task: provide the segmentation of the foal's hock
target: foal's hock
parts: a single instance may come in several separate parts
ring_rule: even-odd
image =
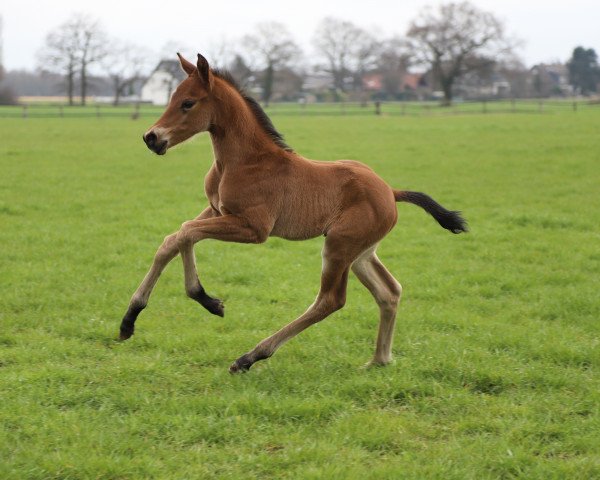
[[[348,276],[351,269],[372,294],[380,308],[380,322],[375,353],[370,364],[383,365],[390,362],[396,313],[402,289],[376,255],[377,245],[397,222],[396,202],[409,202],[421,207],[434,217],[442,227],[456,233],[467,231],[466,223],[458,212],[447,210],[424,193],[394,190],[364,164],[353,161],[320,162],[304,158],[287,145],[258,103],[239,88],[228,73],[211,69],[203,56],[199,55],[196,66],[178,54],[183,70],[189,75],[176,89],[165,112],[143,137],[148,148],[162,156],[168,149],[200,132],[209,131],[214,149],[214,161],[205,178],[205,190],[210,206],[194,219],[183,223],[179,230],[167,236],[155,255],[151,268],[133,295],[120,327],[121,340],[133,336],[135,322],[165,266],[180,253],[183,261],[186,294],[215,315],[224,316],[223,302],[206,294],[198,277],[193,246],[202,239],[209,239],[245,243],[262,243],[270,236],[299,240],[325,236],[320,290],[314,303],[298,318],[258,344],[254,349],[238,358],[230,367],[230,372],[247,371],[256,361],[268,358],[286,341],[344,306]]]

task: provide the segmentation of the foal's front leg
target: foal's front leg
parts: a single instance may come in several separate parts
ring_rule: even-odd
[[[234,215],[225,215],[217,217],[198,219],[184,223],[177,235],[177,244],[183,260],[186,293],[191,298],[197,301],[211,312],[221,316],[224,315],[222,302],[207,295],[198,278],[193,245],[203,239],[214,239],[231,242],[244,243],[261,243],[266,241],[270,230],[267,226],[259,227],[253,226],[244,218]]]
[[[136,321],[139,314],[146,306],[151,293],[165,267],[179,253],[176,240],[177,232],[166,237],[156,253],[151,267],[141,283],[131,298],[129,304],[127,311],[122,320],[120,327],[120,339],[125,340],[129,338],[133,335]]]
[[[188,297],[196,301],[210,312],[219,316],[224,317],[224,305],[222,301],[217,298],[214,298],[208,295],[200,282],[197,272],[195,255],[193,249],[193,244],[184,246],[180,251],[184,266],[185,289]]]
[[[120,338],[123,340],[130,338],[133,334],[136,320],[141,311],[146,307],[151,293],[165,267],[178,255],[179,251],[177,240],[178,231],[165,238],[162,244],[157,251],[150,269],[137,289],[131,298],[127,311],[121,323],[120,330]],[[196,219],[197,220],[214,216],[214,211],[211,207],[207,207]]]

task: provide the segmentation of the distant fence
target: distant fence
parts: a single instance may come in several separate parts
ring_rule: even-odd
[[[456,102],[449,106],[443,106],[438,102],[370,102],[366,104],[356,103],[332,103],[324,104],[320,103],[303,105],[286,103],[274,103],[266,109],[269,114],[302,115],[383,115],[406,116],[440,115],[481,114],[540,113],[577,112],[581,110],[600,109],[600,101],[593,102],[585,100],[501,100]]]
[[[147,105],[130,105],[116,106],[100,104],[95,104],[83,106],[70,106],[51,104],[35,104],[30,104],[15,106],[0,106],[0,118],[108,118],[113,117],[130,118],[135,119],[141,116],[152,116],[161,113],[165,107],[158,107]]]
[[[406,116],[441,115],[541,113],[577,112],[583,110],[600,109],[600,101],[570,100],[501,100],[456,102],[448,107],[441,106],[438,102],[372,102],[362,103],[350,102],[328,103],[272,103],[265,109],[269,115],[327,116],[354,115],[383,115]],[[115,106],[100,104],[95,104],[84,106],[68,106],[52,104],[30,104],[17,106],[0,106],[0,118],[125,118],[156,117],[162,113],[164,107],[141,104],[135,105]]]

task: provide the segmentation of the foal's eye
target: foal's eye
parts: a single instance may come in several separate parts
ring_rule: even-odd
[[[196,102],[192,100],[186,100],[182,102],[181,107],[182,110],[186,111],[190,109],[194,106]]]

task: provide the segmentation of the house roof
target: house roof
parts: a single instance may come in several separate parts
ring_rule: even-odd
[[[413,90],[417,90],[417,89],[421,84],[422,74],[412,73],[407,73],[402,80],[402,86],[404,89],[409,88]]]
[[[541,63],[533,66],[530,70],[535,72],[536,71],[545,71],[543,72],[553,73],[557,75],[568,75],[568,69],[566,65],[560,63],[556,63],[548,64]]]
[[[159,71],[166,72],[172,75],[176,80],[183,81],[187,76],[181,67],[180,62],[176,60],[172,60],[162,59],[158,64],[152,73]]]

